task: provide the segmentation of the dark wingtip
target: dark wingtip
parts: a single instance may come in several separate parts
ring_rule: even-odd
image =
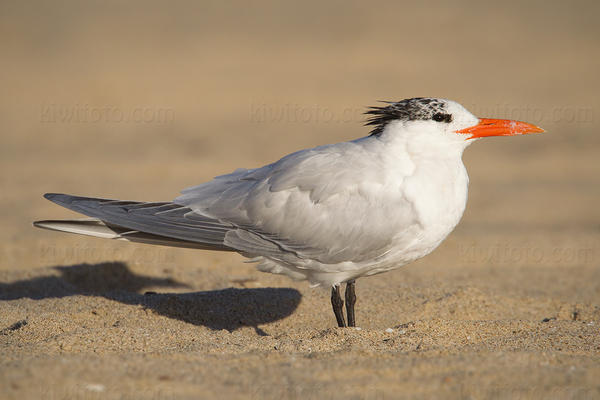
[[[53,193],[47,193],[43,195],[46,199],[60,205],[69,203],[71,202],[70,200],[74,198],[74,196],[66,195],[67,194]]]

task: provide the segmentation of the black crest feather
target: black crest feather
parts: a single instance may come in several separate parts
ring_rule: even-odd
[[[442,100],[434,98],[412,98],[395,102],[381,101],[388,105],[370,107],[364,114],[368,115],[365,125],[374,127],[371,132],[371,136],[381,134],[389,122],[396,120],[402,120],[406,121],[413,120],[432,120],[434,115],[442,113],[444,116],[444,122],[451,122],[451,116],[446,113],[446,103]]]

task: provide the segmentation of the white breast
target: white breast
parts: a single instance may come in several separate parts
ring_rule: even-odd
[[[419,229],[412,244],[404,249],[406,262],[425,256],[437,247],[457,225],[461,218],[465,209],[468,195],[468,176],[465,168],[460,158],[452,159],[422,161],[418,164],[415,174],[405,179],[404,193],[407,198],[413,204],[417,217]]]
[[[394,153],[397,159],[403,159],[403,163],[412,165],[411,172],[403,176],[399,190],[410,205],[416,223],[398,231],[388,252],[370,265],[361,267],[358,276],[376,274],[394,269],[425,256],[431,252],[449,235],[459,222],[466,207],[469,179],[462,160],[462,152],[466,146],[444,147],[440,152],[433,146],[428,146],[424,152],[421,148],[412,148],[400,142],[391,144],[398,147]]]

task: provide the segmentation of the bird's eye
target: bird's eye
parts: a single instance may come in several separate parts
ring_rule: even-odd
[[[437,113],[432,116],[432,119],[438,122],[442,122],[449,123],[452,121],[452,115],[448,114],[441,113]]]

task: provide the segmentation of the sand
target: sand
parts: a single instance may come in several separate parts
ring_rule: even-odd
[[[600,107],[598,3],[568,4],[501,2],[491,7],[469,2],[410,4],[321,3],[244,5],[68,2],[5,4],[0,15],[2,34],[0,185],[0,399],[194,399],[198,398],[311,399],[484,399],[600,399],[600,170],[597,128]],[[30,225],[33,220],[76,216],[40,197],[49,191],[137,200],[171,200],[179,190],[241,167],[261,166],[297,149],[359,137],[366,133],[360,113],[377,100],[420,96],[455,98],[479,116],[527,120],[547,128],[547,134],[483,140],[468,148],[464,157],[471,179],[468,209],[454,233],[430,256],[395,271],[357,281],[357,329],[336,329],[327,289],[310,288],[307,283],[258,272],[239,255],[131,244],[37,230]]]

